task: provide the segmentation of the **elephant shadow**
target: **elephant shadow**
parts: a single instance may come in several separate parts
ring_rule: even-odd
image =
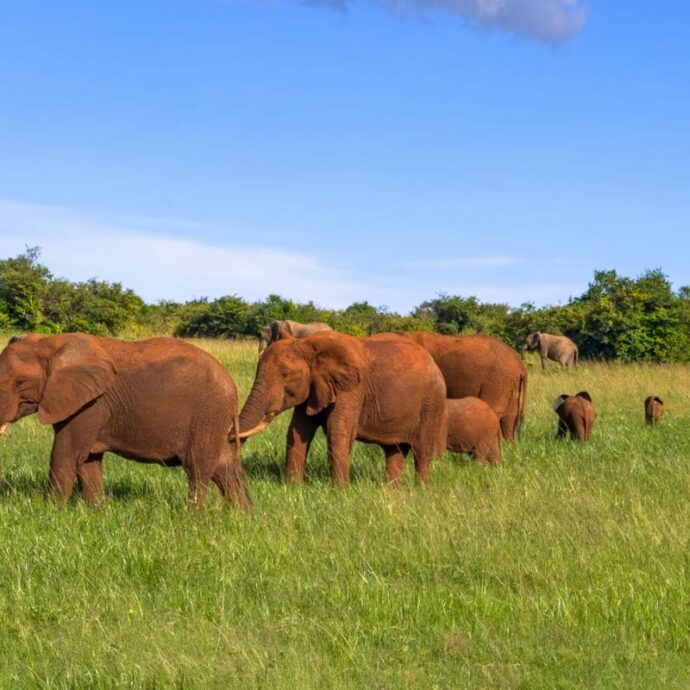
[[[16,496],[28,497],[37,496],[47,496],[49,489],[48,477],[40,477],[22,473],[17,475],[4,475],[0,484],[0,494],[5,497]]]
[[[29,498],[34,497],[48,498],[50,494],[50,484],[48,478],[25,474],[14,475],[5,475],[0,483],[0,496],[7,498],[14,496]],[[159,494],[153,486],[145,482],[133,482],[128,478],[106,481],[104,489],[106,499],[122,500],[145,499]],[[82,499],[82,493],[77,481],[72,501]]]
[[[255,481],[268,481],[279,484],[286,483],[285,465],[283,457],[278,458],[260,452],[243,456],[242,464],[250,484]],[[373,461],[369,457],[353,461],[350,467],[350,484],[380,484],[385,482],[385,462],[382,450],[379,458]],[[332,485],[331,469],[325,457],[320,457],[317,453],[317,456],[309,459],[305,466],[304,482],[308,484]],[[410,457],[407,462],[412,462]]]
[[[104,490],[106,498],[118,500],[132,500],[150,498],[159,495],[160,491],[155,490],[153,486],[146,482],[133,482],[129,479],[123,478],[105,482]]]

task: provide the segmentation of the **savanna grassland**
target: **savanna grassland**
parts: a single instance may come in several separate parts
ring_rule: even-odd
[[[227,508],[213,488],[204,513],[186,509],[186,481],[181,470],[139,465],[108,454],[105,461],[106,501],[99,510],[86,507],[78,494],[67,507],[58,508],[45,497],[51,432],[31,417],[11,426],[0,445],[5,482],[0,495],[0,687],[447,688],[690,687],[690,369],[681,365],[654,366],[586,364],[575,370],[540,370],[536,357],[531,360],[526,423],[519,444],[504,449],[504,464],[496,470],[450,454],[433,464],[430,484],[416,487],[410,465],[403,487],[383,488],[384,460],[378,447],[355,445],[351,488],[336,491],[330,484],[323,436],[316,437],[304,486],[285,486],[282,469],[287,412],[245,446],[243,454],[255,508],[249,515]],[[599,414],[591,443],[584,445],[556,441],[552,401],[559,393],[591,392]],[[256,358],[256,343],[201,342],[230,369],[244,398],[251,387]],[[642,400],[652,392],[664,398],[668,415],[657,429],[644,426]]]

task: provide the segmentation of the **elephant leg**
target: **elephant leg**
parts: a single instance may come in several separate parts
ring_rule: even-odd
[[[53,453],[51,456],[50,467],[50,482],[51,492],[56,499],[61,502],[67,501],[71,496],[75,479],[77,475],[77,466],[76,462],[73,458]]]
[[[565,438],[568,431],[568,427],[564,420],[559,419],[557,431],[557,438]]]
[[[223,460],[216,468],[211,478],[221,492],[224,497],[245,510],[249,510],[251,506],[247,488],[246,476],[243,469],[239,463]]]
[[[204,508],[206,496],[209,484],[211,478],[207,472],[201,472],[199,467],[191,463],[184,462],[183,465],[188,478],[189,488],[189,496],[188,503],[190,507]]]
[[[328,455],[331,471],[332,481],[338,486],[343,487],[349,485],[349,460],[355,438],[354,424],[349,424],[344,420],[333,420],[333,415],[332,413],[326,425],[327,429]]]
[[[386,475],[388,484],[391,485],[398,483],[400,481],[406,457],[411,447],[407,444],[397,444],[395,445],[384,445],[383,448],[386,460]]]
[[[51,492],[54,498],[60,502],[65,502],[71,497],[77,473],[79,454],[74,449],[69,428],[63,426],[56,429],[54,441],[51,453],[49,478]]]
[[[305,406],[301,405],[295,408],[287,433],[286,462],[286,474],[288,482],[302,482],[306,460],[312,440],[320,424],[317,415],[311,417],[307,415]]]
[[[498,439],[489,439],[482,439],[477,445],[474,452],[475,460],[481,464],[499,465],[501,459],[500,450]]]
[[[98,454],[90,454],[86,461],[79,466],[77,470],[77,475],[81,490],[85,500],[88,504],[97,505],[101,503],[103,496],[103,470],[102,463],[103,453]]]
[[[413,448],[415,467],[416,480],[420,482],[425,482],[428,480],[429,470],[432,459],[432,455],[426,448]]]
[[[500,419],[500,427],[502,436],[507,442],[511,442],[515,440],[515,430],[517,414],[512,414],[512,412],[502,416]]]

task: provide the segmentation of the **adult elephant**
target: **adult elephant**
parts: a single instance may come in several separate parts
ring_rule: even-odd
[[[326,434],[332,479],[338,486],[349,483],[349,457],[355,440],[378,444],[383,448],[387,462],[387,478],[390,483],[399,481],[407,453],[412,449],[418,479],[426,480],[432,458],[445,451],[445,383],[433,360],[425,350],[411,341],[383,336],[360,338],[334,332],[316,334],[299,339],[284,335],[263,354],[259,361],[255,382],[239,417],[240,438],[246,438],[265,428],[274,416],[284,410],[294,408],[287,436],[286,471],[289,481],[301,481],[311,440],[320,426]]]
[[[290,320],[275,320],[260,330],[259,337],[259,355],[261,355],[268,345],[280,339],[283,334],[291,336],[295,338],[303,338],[314,333],[319,332],[331,331],[332,329],[328,324],[321,322],[313,322],[305,324]]]
[[[523,420],[527,385],[527,370],[518,353],[500,340],[485,335],[450,336],[427,332],[413,332],[404,335],[427,349],[443,374],[447,389],[447,397],[451,399],[473,396],[485,401],[499,417],[503,438],[509,441],[513,440]]]
[[[523,349],[528,351],[539,350],[541,360],[542,368],[545,369],[547,359],[558,362],[563,366],[572,366],[577,364],[578,360],[578,345],[568,337],[539,332],[535,332],[528,335],[523,345]]]
[[[0,426],[36,412],[41,423],[52,425],[55,433],[50,462],[50,485],[57,498],[68,499],[72,492],[75,478],[79,479],[86,501],[95,502],[102,496],[102,460],[104,452],[111,451],[138,461],[158,463],[167,466],[182,465],[188,476],[191,501],[203,505],[209,481],[213,481],[228,499],[246,508],[249,502],[237,444],[231,446],[227,440],[227,426],[237,421],[238,401],[235,384],[222,366],[208,354],[189,344],[170,338],[157,338],[135,342],[75,333],[43,337],[34,335],[14,338],[0,354]]]

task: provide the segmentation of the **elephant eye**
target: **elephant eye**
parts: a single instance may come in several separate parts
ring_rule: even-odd
[[[16,379],[16,385],[19,390],[26,390],[30,385],[29,381],[24,378],[20,377]]]

